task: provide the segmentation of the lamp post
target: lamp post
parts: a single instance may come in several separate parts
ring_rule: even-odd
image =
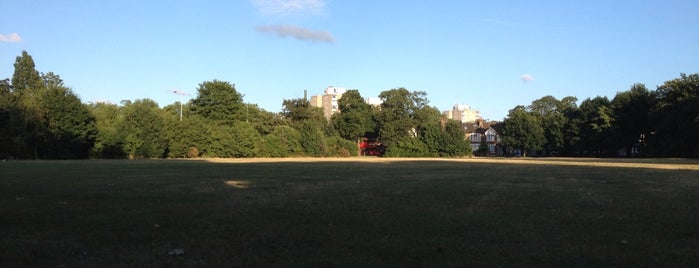
[[[180,90],[174,89],[170,91],[172,92],[171,93],[182,96],[187,96],[190,94],[188,93]],[[183,104],[181,98],[180,100],[180,121],[182,121],[183,113]]]

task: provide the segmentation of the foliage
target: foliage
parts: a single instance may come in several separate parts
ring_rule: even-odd
[[[341,157],[358,156],[358,147],[356,143],[342,138],[338,136],[331,136],[326,139],[326,151],[325,156],[332,157]]]
[[[465,139],[465,135],[464,131],[459,122],[452,120],[448,120],[444,128],[441,145],[439,148],[439,155],[443,157],[461,157],[471,155],[471,147],[469,141]]]
[[[159,158],[167,155],[167,137],[164,132],[165,128],[165,120],[166,114],[163,110],[159,109],[158,104],[149,99],[140,99],[133,102],[125,102],[123,109],[123,119],[116,124],[118,128],[123,134],[123,149],[129,158]]]
[[[378,108],[366,104],[358,90],[348,90],[338,101],[340,112],[333,115],[328,123],[321,108],[312,107],[307,99],[283,100],[281,113],[268,112],[254,104],[243,102],[243,97],[230,82],[216,80],[202,82],[197,89],[197,97],[187,103],[174,103],[161,108],[152,100],[124,100],[120,104],[94,103],[87,105],[54,72],[42,73],[36,70],[33,58],[25,51],[15,59],[13,77],[0,80],[0,158],[43,159],[74,158],[249,157],[341,156],[357,154],[357,139],[364,137],[377,138],[385,147],[386,156],[406,157],[419,156],[459,157],[472,154],[471,147],[459,122],[446,120],[435,107],[430,107],[426,92],[396,88],[381,92],[379,96],[383,102]],[[559,100],[550,95],[534,100],[530,105],[514,107],[498,130],[507,151],[519,150],[547,155],[594,156],[618,156],[699,157],[699,74],[682,74],[677,78],[666,82],[653,91],[640,84],[635,84],[627,91],[618,92],[611,101],[605,96],[584,99],[578,107],[576,97],[569,96]],[[483,152],[489,144],[482,144]]]
[[[118,125],[121,120],[123,120],[123,116],[121,108],[115,104],[103,103],[92,103],[88,107],[93,117],[95,117],[97,132],[94,145],[90,152],[90,157],[101,158],[125,158],[127,155],[123,148],[124,144],[123,138],[124,134],[121,130]]]
[[[270,157],[288,157],[304,155],[304,150],[301,144],[301,133],[296,129],[286,125],[274,126],[270,133],[264,136],[260,149],[260,155]]]
[[[373,119],[373,110],[371,106],[364,101],[358,90],[347,90],[338,101],[338,104],[340,112],[333,115],[331,121],[334,127],[342,138],[349,140],[355,140],[360,137],[363,137],[366,133],[375,131],[376,125]]]
[[[439,146],[437,146],[441,130],[439,126],[440,120],[440,113],[436,108],[428,106],[428,101],[426,97],[426,93],[422,91],[415,91],[411,92],[404,88],[398,88],[382,92],[379,96],[383,102],[376,116],[377,122],[377,127],[380,139],[387,148],[385,156],[401,157],[424,156],[434,156],[439,153]]]
[[[46,159],[66,159],[87,158],[91,149],[93,147],[97,133],[97,128],[95,124],[95,119],[90,112],[88,107],[82,103],[78,97],[69,89],[60,84],[47,84],[46,95],[42,98],[45,111],[44,118],[46,133],[40,145],[40,157]]]
[[[197,97],[191,101],[191,111],[192,113],[221,124],[231,124],[237,120],[245,120],[246,112],[241,94],[237,92],[234,85],[225,81],[214,80],[204,82],[199,84]]]
[[[612,145],[611,133],[614,119],[610,101],[605,97],[598,97],[591,99],[587,99],[582,102],[580,106],[581,116],[581,136],[584,137],[583,145],[587,154],[591,154],[595,156],[599,156],[612,155],[616,149]]]
[[[699,74],[690,74],[692,75],[681,74],[680,77],[666,82],[655,91],[656,102],[651,112],[652,120],[656,124],[650,124],[652,127],[649,139],[653,146],[653,150],[660,156],[699,157],[699,113]]]
[[[520,106],[509,111],[508,117],[503,121],[503,143],[509,148],[521,150],[523,155],[526,156],[527,152],[541,150],[545,142],[544,130],[539,120],[532,114],[526,111],[524,107]]]
[[[643,146],[638,141],[643,137],[650,135],[648,120],[652,103],[650,92],[643,84],[635,84],[627,91],[618,93],[611,102],[614,117],[613,136],[612,134],[613,143],[623,147],[626,156],[632,156],[632,149],[637,145],[641,151]]]

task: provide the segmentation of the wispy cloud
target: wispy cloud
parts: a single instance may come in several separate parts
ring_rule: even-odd
[[[0,34],[0,42],[7,43],[18,43],[23,41],[20,35],[16,33],[9,33],[11,34],[7,35]]]
[[[532,75],[528,74],[523,74],[525,75],[520,76],[520,80],[521,79],[523,83],[528,83],[532,81],[534,81],[534,77]]]
[[[267,34],[271,34],[281,38],[292,37],[300,40],[309,41],[314,41],[332,43],[336,40],[331,33],[323,31],[315,31],[301,27],[296,26],[292,25],[267,25],[265,26],[260,26],[256,27],[256,31]]]
[[[270,15],[279,15],[302,12],[321,13],[324,11],[325,6],[325,2],[322,0],[251,0],[252,4],[255,5],[260,13]]]

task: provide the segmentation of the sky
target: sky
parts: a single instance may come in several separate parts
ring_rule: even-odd
[[[411,91],[425,91],[430,105],[444,111],[456,104],[468,104],[486,119],[502,120],[510,109],[548,95],[558,98],[575,95],[580,101],[598,96],[613,98],[617,92],[626,91],[635,83],[642,83],[652,90],[666,81],[699,71],[699,0],[540,1],[460,1],[446,0],[418,1],[274,0],[188,1],[0,0],[0,79],[12,77],[14,60],[25,50],[33,57],[38,71],[56,73],[85,102],[151,99],[163,106],[196,97],[198,84],[216,79],[231,82],[247,103],[253,103],[271,112],[280,112],[283,99],[302,98],[306,89],[309,96],[321,94],[327,85],[358,90],[364,98],[376,97],[383,91],[403,87]]]

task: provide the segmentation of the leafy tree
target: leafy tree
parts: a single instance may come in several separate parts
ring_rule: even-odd
[[[699,157],[699,109],[699,74],[690,74],[692,75],[681,74],[680,77],[666,82],[657,88],[655,95],[657,102],[652,110],[652,126],[650,138],[657,154],[664,156],[687,157]]]
[[[355,141],[358,137],[362,137],[368,132],[373,132],[376,126],[373,120],[373,110],[371,106],[364,101],[358,90],[347,90],[338,101],[340,113],[334,114],[331,118],[334,127],[340,136],[348,140]]]
[[[412,99],[413,93],[404,88],[399,88],[382,92],[379,96],[382,100],[380,112],[377,116],[378,122],[379,134],[382,141],[389,149],[397,145],[398,141],[411,136],[416,125],[413,121],[412,112],[417,109],[415,104]]]
[[[300,143],[301,139],[301,135],[298,130],[287,125],[279,125],[274,127],[268,135],[264,136],[260,151],[260,156],[275,157],[281,157],[298,156],[304,154],[304,150]]]
[[[24,94],[30,94],[44,87],[42,79],[39,72],[35,68],[35,64],[33,58],[26,51],[22,51],[22,55],[17,57],[14,66],[14,73],[12,79],[12,85],[15,91],[21,95]]]
[[[40,157],[45,158],[87,158],[96,138],[97,130],[94,117],[89,110],[71,90],[63,85],[62,80],[56,75],[49,73],[52,77],[45,77],[46,87],[45,95],[41,97],[42,102],[41,105],[46,112],[42,120],[46,125],[42,127],[46,132],[44,139],[40,141]]]
[[[540,123],[534,115],[526,111],[526,110],[523,106],[519,106],[509,111],[508,116],[503,123],[503,134],[502,132],[503,143],[510,148],[521,150],[524,157],[528,151],[535,151],[541,149],[545,142],[544,130]]]
[[[179,115],[172,114],[168,117],[166,134],[168,142],[168,157],[177,158],[195,158],[205,153],[211,142],[211,130],[213,127],[210,121],[196,115],[190,116],[182,121],[179,120]]]
[[[616,149],[612,141],[612,128],[614,121],[613,111],[611,107],[611,103],[607,97],[598,97],[591,99],[587,99],[582,102],[580,106],[581,118],[581,125],[580,129],[581,133],[583,150],[590,154],[597,156],[612,155]]]
[[[310,106],[310,102],[305,99],[292,99],[283,101],[283,106],[282,115],[292,127],[298,130],[300,134],[300,138],[299,142],[307,155],[314,156],[321,156],[326,153],[325,132],[328,125],[321,108]]]
[[[568,96],[565,103],[556,99],[555,97],[548,95],[532,102],[532,103],[528,108],[531,113],[538,118],[544,130],[544,135],[546,140],[542,148],[546,155],[562,150],[565,143],[564,136],[564,129],[567,119],[563,114],[563,109],[570,109],[575,103],[569,103],[575,99]]]
[[[435,118],[434,107],[429,107],[425,92],[419,91],[415,91],[411,92],[404,88],[398,88],[382,92],[379,96],[383,101],[376,116],[378,133],[383,144],[387,146],[386,155],[403,157],[408,156],[428,156],[432,153],[424,142],[425,139],[432,141],[434,137],[433,134],[439,130],[434,124],[439,124],[439,111]],[[423,131],[432,131],[431,135]]]
[[[259,107],[255,104],[245,104],[246,110],[246,117],[245,121],[250,123],[258,132],[261,135],[265,135],[269,134],[273,130],[275,126],[279,125],[284,124],[283,120],[280,115],[265,110]]]
[[[311,156],[323,156],[326,152],[326,147],[325,138],[322,130],[317,127],[311,120],[304,120],[299,125],[300,139],[301,137],[300,143],[306,153]]]
[[[167,136],[162,132],[165,128],[165,112],[158,107],[157,103],[149,99],[135,100],[133,103],[125,102],[123,109],[124,116],[122,121],[118,124],[118,128],[125,133],[123,137],[124,139],[124,151],[132,158],[158,158],[166,155],[167,141]]]
[[[245,107],[243,103],[243,99],[241,94],[237,92],[233,84],[223,81],[214,80],[201,83],[197,89],[198,93],[197,97],[191,101],[191,112],[213,121],[217,123],[231,125],[235,120],[245,121]]]
[[[328,123],[324,116],[323,111],[321,108],[311,106],[309,101],[300,97],[299,99],[287,99],[283,100],[283,108],[281,114],[283,118],[293,126],[299,128],[298,124],[306,121],[310,121],[318,125],[322,129],[324,129],[324,126]]]
[[[357,156],[358,154],[357,145],[354,141],[347,140],[338,136],[331,136],[326,138],[326,151],[325,156],[332,157],[342,157]]]
[[[613,142],[623,146],[628,157],[632,156],[632,148],[640,142],[638,140],[649,135],[648,117],[651,109],[651,95],[649,90],[642,84],[635,84],[627,91],[618,93],[611,102],[614,116]]]
[[[37,159],[39,156],[39,141],[45,137],[46,131],[43,127],[45,124],[42,120],[46,111],[42,109],[40,102],[40,96],[46,89],[39,73],[35,68],[35,64],[33,58],[24,50],[21,56],[17,56],[14,66],[14,71],[12,79],[13,92],[15,96],[15,104],[19,113],[16,123],[17,127],[12,139],[16,145],[16,153],[23,158],[32,158]]]
[[[235,122],[232,128],[233,148],[233,157],[254,157],[258,155],[260,147],[261,141],[261,137],[253,125],[248,122],[238,121],[240,122]]]
[[[18,107],[16,105],[15,96],[11,90],[10,79],[0,80],[0,158],[4,159],[9,156],[16,155],[16,146],[14,140],[18,135],[18,131],[17,127],[20,114]]]
[[[565,122],[563,128],[563,142],[562,151],[564,155],[572,155],[580,153],[580,132],[581,116],[580,111],[577,105],[577,98],[575,97],[569,96],[564,98],[560,101],[558,109],[565,118]]]
[[[442,137],[442,146],[440,146],[440,156],[447,157],[460,157],[469,155],[472,153],[470,144],[465,138],[465,134],[464,130],[461,126],[460,122],[453,120],[448,120],[445,125]]]
[[[96,122],[97,133],[93,147],[90,153],[92,157],[101,158],[125,158],[127,154],[124,149],[124,131],[120,129],[120,125],[123,120],[123,109],[115,104],[105,103],[91,103],[88,107]]]

